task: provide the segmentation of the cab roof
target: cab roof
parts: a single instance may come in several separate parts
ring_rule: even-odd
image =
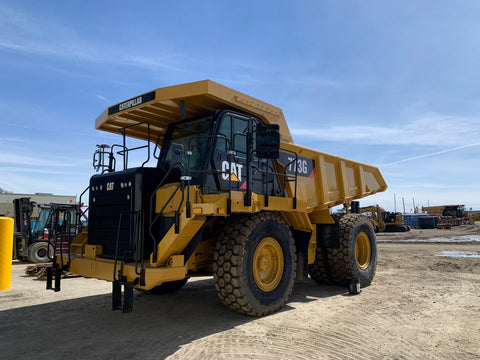
[[[208,115],[213,113],[217,110],[235,110],[255,116],[262,119],[267,123],[279,125],[282,142],[293,143],[291,135],[281,109],[277,107],[232,89],[210,80],[201,81],[160,88],[124,101],[108,108],[96,119],[95,127],[100,130],[116,133],[122,128],[145,122],[150,123],[150,140],[155,141],[158,136],[165,133],[169,124],[181,120],[181,103],[183,99],[185,111],[185,119],[194,118]],[[126,129],[126,135],[137,138],[148,140],[147,124],[142,124]]]

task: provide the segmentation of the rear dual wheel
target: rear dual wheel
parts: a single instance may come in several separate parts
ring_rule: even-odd
[[[348,286],[350,279],[355,278],[359,280],[361,287],[367,287],[372,281],[376,272],[377,254],[377,250],[375,233],[372,224],[365,216],[358,214],[347,214],[338,220],[339,226],[339,248],[317,248],[315,262],[310,266],[309,271],[312,278],[320,283],[336,283],[340,285]]]
[[[268,212],[247,216],[240,216],[232,219],[226,224],[225,229],[219,237],[214,254],[214,276],[216,289],[221,300],[228,308],[234,311],[254,316],[262,316],[278,310],[284,306],[292,292],[294,283],[296,262],[294,242],[291,231],[282,219],[273,213]]]

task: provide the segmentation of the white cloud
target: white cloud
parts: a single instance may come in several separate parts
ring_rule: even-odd
[[[79,59],[84,61],[105,64],[113,64],[152,69],[180,70],[175,64],[178,60],[178,56],[171,54],[156,54],[142,55],[132,49],[126,54],[125,49],[103,44],[101,46],[84,38],[73,29],[65,25],[51,21],[51,19],[41,19],[31,15],[22,13],[5,6],[0,6],[0,16],[3,20],[0,24],[0,49],[42,56]]]
[[[2,177],[0,179],[0,187],[9,191],[16,193],[33,193],[40,192],[53,193],[58,195],[63,194],[80,194],[88,184],[88,177],[86,177],[82,174],[72,173],[65,174],[51,173],[47,171],[46,172],[33,174],[29,173],[15,172],[4,174],[2,173]],[[32,181],[32,176],[35,176],[35,181]]]
[[[385,125],[354,125],[342,124],[318,128],[303,128],[292,126],[291,131],[293,135],[325,141],[352,142],[371,145],[412,145],[435,146],[452,146],[461,148],[463,146],[471,146],[477,144],[480,137],[480,122],[475,118],[467,118],[443,115],[428,115],[417,117],[416,119],[393,123],[385,120]]]
[[[24,138],[12,137],[0,137],[0,143],[4,143],[8,142],[13,143],[29,143],[29,141],[28,140]]]
[[[470,144],[440,151],[420,155],[403,159],[399,160],[389,163],[378,165],[381,166],[391,166],[399,164],[405,162],[422,159],[424,158],[433,156],[447,153],[459,150],[465,149],[470,147],[479,146],[480,142]]]
[[[303,75],[303,76],[287,79],[286,80],[287,84],[295,86],[299,86],[307,88],[315,87],[344,88],[344,84],[340,81],[327,78],[316,75]]]
[[[15,165],[15,167],[27,166],[30,167],[30,170],[36,168],[51,169],[56,168],[69,168],[77,166],[78,162],[78,159],[73,160],[69,158],[57,156],[52,157],[52,154],[44,154],[44,156],[34,156],[31,154],[19,154],[13,153],[6,151],[2,151],[2,156],[0,159],[0,166],[11,165]]]
[[[41,167],[34,167],[16,166],[12,166],[8,167],[0,166],[0,168],[4,177],[8,177],[13,174],[21,174],[30,176],[33,174],[41,174],[64,175],[66,170],[62,170],[57,167],[49,167],[45,166]],[[23,165],[25,164],[20,164]]]

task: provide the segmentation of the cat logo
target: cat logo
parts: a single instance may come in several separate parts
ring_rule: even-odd
[[[114,186],[114,182],[108,182],[107,185],[107,191],[112,191]]]
[[[232,181],[241,182],[242,180],[242,172],[243,166],[244,165],[233,162],[229,163],[228,161],[223,161],[222,164],[222,176],[223,180],[228,180]]]

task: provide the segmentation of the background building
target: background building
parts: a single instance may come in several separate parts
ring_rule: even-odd
[[[0,193],[0,216],[14,217],[14,211],[13,200],[19,198],[25,197],[30,199],[38,204],[46,204],[53,203],[66,204],[75,203],[77,200],[75,195],[55,195],[48,193],[22,194],[8,193]],[[40,207],[35,207],[32,216],[33,219],[37,218],[40,211]]]

